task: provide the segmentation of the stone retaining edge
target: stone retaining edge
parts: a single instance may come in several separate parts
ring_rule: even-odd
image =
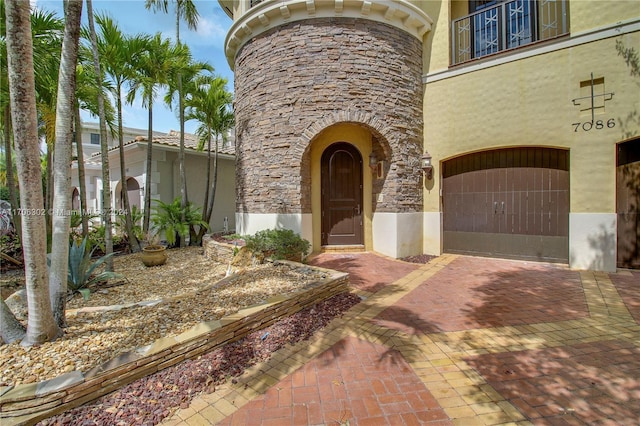
[[[303,290],[286,296],[275,296],[263,303],[250,306],[218,320],[200,323],[179,335],[158,339],[153,343],[122,354],[86,372],[74,371],[46,381],[2,389],[0,393],[0,416],[3,426],[34,424],[39,421],[98,398],[136,380],[188,359],[193,358],[231,342],[239,340],[254,330],[264,328],[309,306],[348,290],[348,274],[322,268],[303,266],[326,272],[328,277],[309,286]],[[296,262],[278,261],[285,264],[301,266]]]

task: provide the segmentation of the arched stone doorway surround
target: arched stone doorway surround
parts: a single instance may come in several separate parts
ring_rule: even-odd
[[[387,140],[381,132],[387,131],[379,118],[365,112],[348,110],[330,115],[314,123],[303,132],[302,139],[307,148],[302,155],[301,171],[302,177],[301,204],[310,210],[311,232],[313,251],[320,251],[322,242],[322,205],[321,192],[322,188],[321,159],[326,149],[336,142],[346,142],[357,148],[363,160],[362,192],[363,200],[362,215],[363,219],[364,249],[368,251],[375,250],[373,219],[378,207],[384,212],[384,202],[378,204],[378,195],[383,194],[382,199],[384,200],[385,182],[389,175],[392,151]],[[369,166],[369,158],[372,151],[383,166],[383,173],[379,179]],[[385,210],[393,210],[390,205]],[[386,198],[391,201],[391,195]]]

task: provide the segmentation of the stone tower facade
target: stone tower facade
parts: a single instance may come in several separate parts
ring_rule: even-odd
[[[227,52],[235,72],[236,152],[236,206],[238,231],[247,234],[264,228],[283,227],[292,228],[313,243],[314,251],[319,249],[328,231],[320,218],[324,215],[321,159],[323,151],[333,143],[345,142],[358,148],[363,166],[361,183],[363,205],[356,206],[364,229],[363,248],[399,257],[423,252],[420,236],[422,230],[423,184],[420,162],[423,146],[422,38],[429,25],[429,20],[407,2],[299,2],[264,1],[240,13],[227,39]],[[399,240],[402,234],[415,235],[413,241]],[[403,6],[392,10],[391,4]]]

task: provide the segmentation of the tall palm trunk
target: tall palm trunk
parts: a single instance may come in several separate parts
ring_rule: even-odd
[[[117,107],[118,119],[119,157],[121,181],[121,188],[122,200],[125,217],[125,231],[127,235],[130,248],[133,253],[136,253],[141,251],[139,243],[133,231],[133,225],[131,215],[131,210],[128,195],[127,178],[125,165],[123,133],[122,118],[122,103],[120,94],[121,90],[119,85],[118,87]]]
[[[21,0],[9,0],[5,2],[6,24],[6,37],[9,75],[10,99],[20,192],[21,207],[26,212],[41,212],[44,206],[38,140],[32,36],[30,22],[30,4]],[[28,310],[28,321],[26,335],[22,342],[22,346],[30,346],[52,340],[60,334],[60,330],[53,318],[49,297],[46,257],[46,228],[45,217],[41,214],[28,214],[23,217],[22,245],[24,257]]]
[[[82,225],[82,233],[83,237],[87,236],[89,231],[88,224],[88,211],[86,193],[85,171],[85,167],[82,143],[82,125],[79,106],[76,102],[75,115],[75,123],[76,145],[77,153],[78,175],[79,186],[80,206],[80,210]]]
[[[149,98],[148,121],[147,149],[146,158],[145,192],[144,197],[145,201],[144,206],[143,230],[146,235],[149,231],[151,204],[151,183],[152,161],[153,137],[153,97],[152,94]]]
[[[208,129],[207,159],[206,186],[203,205],[202,215],[202,219],[205,223],[209,224],[212,214],[215,197],[217,179],[218,159],[218,135],[216,135],[213,174],[214,172],[213,184],[211,181],[211,128]],[[202,243],[202,239],[207,229],[206,227],[201,226],[196,237],[198,245]]]
[[[179,166],[181,189],[181,220],[185,223],[186,217],[185,218],[186,207],[188,203],[187,184],[184,153],[185,146],[184,137],[185,126],[184,111],[184,97],[182,83],[182,75],[178,73],[178,86],[179,106],[180,128],[180,142],[178,158],[179,156]],[[185,238],[180,238],[180,247],[185,247]],[[190,228],[190,235],[192,231]]]
[[[188,202],[187,185],[187,181],[185,165],[185,153],[184,155],[185,143],[184,137],[185,129],[184,106],[184,96],[182,80],[182,74],[178,73],[177,78],[179,105],[180,134],[179,151],[178,157],[179,161],[179,167],[181,190],[181,219],[184,223],[186,219],[185,214]],[[181,17],[180,8],[177,4],[176,9],[176,43],[180,46],[180,19]],[[180,247],[184,247],[186,242],[184,238],[180,238]],[[193,232],[192,228],[190,225],[190,236]]]
[[[11,113],[9,105],[7,105],[4,111],[4,145],[5,151],[6,173],[7,185],[9,189],[9,201],[11,205],[12,211],[17,212],[19,207],[18,198],[16,191],[15,177],[13,171],[12,151],[13,147],[11,133]],[[21,216],[15,213],[12,217],[14,226],[16,230],[16,234],[20,238],[22,232],[21,221]]]
[[[111,254],[113,250],[111,204],[111,198],[109,168],[108,149],[104,99],[103,93],[99,90],[97,95],[100,127],[101,160],[102,166],[102,175],[103,185],[102,192],[103,196],[102,211],[102,216],[105,229],[105,254]],[[86,0],[92,50],[94,66],[98,87],[102,87],[102,74],[100,66],[96,33],[95,29],[92,5],[92,0]],[[113,260],[111,255],[105,262],[105,269],[108,271],[113,271]]]
[[[52,235],[52,241],[51,264],[49,270],[49,280],[51,303],[54,317],[59,327],[66,327],[65,311],[67,286],[71,200],[70,188],[71,180],[71,165],[73,121],[75,107],[76,69],[82,7],[82,1],[65,2],[65,24],[58,78],[58,89],[56,101],[55,148],[53,174],[53,181],[49,184],[53,188]]]
[[[52,226],[51,217],[53,194],[53,174],[54,152],[54,144],[50,140],[45,143],[47,147],[45,176],[46,175],[44,192],[45,196],[45,215],[48,239],[47,242],[47,251],[50,251],[51,247],[51,239],[49,238],[52,234]]]

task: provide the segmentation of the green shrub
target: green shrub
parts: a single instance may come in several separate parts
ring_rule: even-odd
[[[274,229],[260,231],[253,235],[244,237],[247,249],[255,254],[266,258],[277,259],[290,259],[301,260],[309,251],[310,247],[310,243],[291,230],[287,229]]]
[[[100,249],[101,253],[106,253],[106,239],[105,241],[106,227],[103,225],[92,225],[87,236],[88,240],[89,246],[95,249]],[[112,244],[114,248],[121,244],[122,238],[116,234],[112,234]]]
[[[174,247],[180,245],[180,239],[186,238],[189,234],[189,226],[196,225],[207,228],[208,224],[201,219],[202,216],[199,209],[190,202],[184,207],[184,221],[182,220],[183,212],[180,198],[178,197],[170,203],[165,203],[156,199],[156,206],[151,217],[157,232],[164,232],[165,238],[170,247]]]

